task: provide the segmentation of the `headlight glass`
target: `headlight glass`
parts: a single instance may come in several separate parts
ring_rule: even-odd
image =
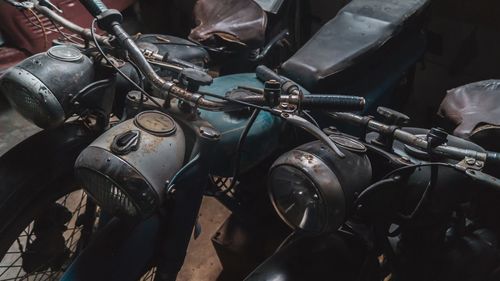
[[[31,121],[41,128],[52,128],[56,125],[61,124],[65,118],[64,112],[60,104],[50,90],[41,82],[35,77],[26,71],[14,68],[11,72],[6,74],[1,84],[1,90],[9,101],[9,102],[22,116]],[[26,82],[24,85],[14,79],[20,79],[17,77],[24,77]]]
[[[135,217],[138,213],[137,207],[134,205],[129,197],[118,185],[108,178],[94,171],[87,169],[80,169],[78,172],[80,177],[85,181],[86,192],[95,200],[101,208],[113,214],[122,214],[128,216]]]
[[[292,228],[315,232],[321,231],[326,222],[326,208],[325,203],[319,191],[312,180],[308,176],[298,169],[291,166],[284,165],[274,168],[270,175],[270,192],[273,203],[279,214]]]

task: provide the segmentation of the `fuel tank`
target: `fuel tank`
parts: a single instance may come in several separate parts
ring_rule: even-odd
[[[220,132],[220,140],[216,146],[217,155],[217,159],[213,159],[214,163],[211,168],[211,174],[221,176],[231,176],[233,171],[232,164],[238,141],[249,119],[251,112],[224,113],[201,110],[200,117],[209,122]],[[243,172],[253,167],[272,153],[277,147],[279,143],[279,138],[283,128],[283,123],[281,119],[267,112],[260,112],[252,127],[249,132],[241,151],[240,171]],[[218,95],[223,96],[228,92],[240,86],[263,89],[264,85],[257,78],[254,73],[246,73],[223,76],[215,79],[210,86],[201,87],[200,91],[207,92]]]

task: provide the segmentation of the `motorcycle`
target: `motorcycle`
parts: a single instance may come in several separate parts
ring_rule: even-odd
[[[0,44],[0,75],[10,67],[18,63],[29,56],[37,53],[46,51],[50,47],[53,40],[58,40],[60,37],[66,40],[82,43],[78,37],[68,32],[61,27],[56,25],[48,19],[39,14],[35,10],[21,9],[18,8],[23,6],[21,2],[11,1],[11,3],[4,2],[0,2],[0,37],[6,41]],[[77,0],[65,1],[56,0],[52,2],[47,2],[55,9],[64,13],[65,17],[73,22],[81,25],[89,22],[91,18]],[[108,6],[122,11],[133,4],[136,1],[127,0],[121,1],[113,0],[105,2]]]
[[[268,175],[269,194],[277,214],[294,230],[276,252],[250,274],[245,280],[416,280],[498,280],[500,271],[500,257],[498,223],[490,214],[496,213],[498,201],[487,200],[500,191],[498,167],[500,154],[486,150],[474,143],[448,134],[441,128],[426,129],[402,127],[410,120],[405,114],[379,106],[380,122],[371,117],[348,113],[324,113],[340,124],[347,123],[363,128],[364,134],[358,138],[339,132],[333,127],[324,130],[348,157],[343,159],[322,148],[323,144],[316,142],[307,143],[280,156],[273,164]]]
[[[20,144],[0,159],[2,202],[2,243],[0,250],[5,258],[11,247],[19,247],[16,260],[5,267],[36,275],[59,276],[65,269],[64,280],[94,279],[138,280],[148,269],[156,267],[156,278],[174,279],[182,263],[208,176],[219,178],[236,177],[247,172],[268,157],[280,145],[279,134],[283,119],[308,131],[325,142],[333,150],[336,146],[310,123],[293,113],[311,108],[360,109],[365,99],[346,96],[312,95],[289,80],[269,81],[268,77],[277,77],[268,69],[261,67],[256,73],[267,85],[251,74],[240,74],[224,76],[212,80],[195,62],[204,61],[204,51],[193,57],[191,45],[182,50],[166,43],[164,53],[180,53],[186,55],[165,61],[149,48],[150,42],[132,41],[119,25],[120,15],[95,1],[81,1],[95,16],[99,16],[96,22],[114,37],[95,34],[94,28],[86,29],[64,19],[57,13],[38,2],[24,2],[30,7],[87,40],[90,48],[80,49],[65,45],[56,46],[24,61],[3,76],[2,91],[18,111],[38,126],[47,129]],[[413,37],[390,24],[384,33],[377,29],[364,51],[374,54],[387,48],[379,41]],[[64,206],[68,195],[82,187],[94,200],[81,200],[87,205],[79,204],[72,217]],[[217,198],[235,210],[239,207],[226,197],[234,185],[215,192]],[[397,23],[403,28],[407,22],[402,18],[419,13],[427,2],[404,11]],[[389,80],[380,80],[379,93],[392,90],[399,80],[391,75]],[[366,55],[360,50],[350,59],[371,62],[374,57]],[[81,234],[65,233],[70,222]],[[75,180],[72,167],[76,160],[76,173],[81,182]],[[68,246],[66,236],[77,237]],[[262,112],[241,110],[248,107],[256,108]],[[421,54],[417,51],[410,61],[415,61]],[[79,256],[69,268],[67,262],[75,257]],[[110,112],[121,120],[109,119]],[[330,27],[338,29],[338,19]],[[307,73],[303,64],[299,73]],[[402,77],[400,63],[397,76]],[[357,65],[349,64],[346,70]],[[115,270],[119,267],[131,270]]]

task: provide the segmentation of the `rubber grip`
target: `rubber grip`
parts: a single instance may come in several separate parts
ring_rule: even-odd
[[[489,152],[491,151],[487,152],[487,157],[486,162],[487,164],[491,164],[497,166],[495,165],[500,165],[500,153],[496,152]]]
[[[104,3],[100,0],[80,0],[80,2],[90,13],[93,17],[97,17],[108,9]]]
[[[274,80],[277,81],[281,83],[283,83],[287,80],[280,76],[275,72],[267,67],[263,65],[258,65],[255,71],[257,77],[260,81],[265,82],[270,80]]]
[[[365,100],[363,97],[343,95],[304,95],[301,103],[301,107],[305,109],[321,109],[325,110],[346,111],[359,111],[364,109],[365,104]]]

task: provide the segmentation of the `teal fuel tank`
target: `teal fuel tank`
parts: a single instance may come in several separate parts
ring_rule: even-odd
[[[220,132],[220,139],[213,152],[213,156],[210,173],[213,175],[228,177],[232,175],[234,158],[238,141],[249,119],[251,112],[226,113],[200,110],[200,117],[209,122]],[[245,142],[241,150],[240,167],[240,172],[250,169],[258,164],[275,150],[279,143],[279,139],[283,129],[283,123],[281,119],[267,112],[261,111],[255,121],[249,132]],[[244,74],[237,74],[219,77],[214,79],[213,83],[209,86],[201,87],[200,91],[211,93],[216,95],[223,96],[228,92],[240,86],[259,88],[264,88],[263,83],[258,80],[254,73],[248,73]]]

